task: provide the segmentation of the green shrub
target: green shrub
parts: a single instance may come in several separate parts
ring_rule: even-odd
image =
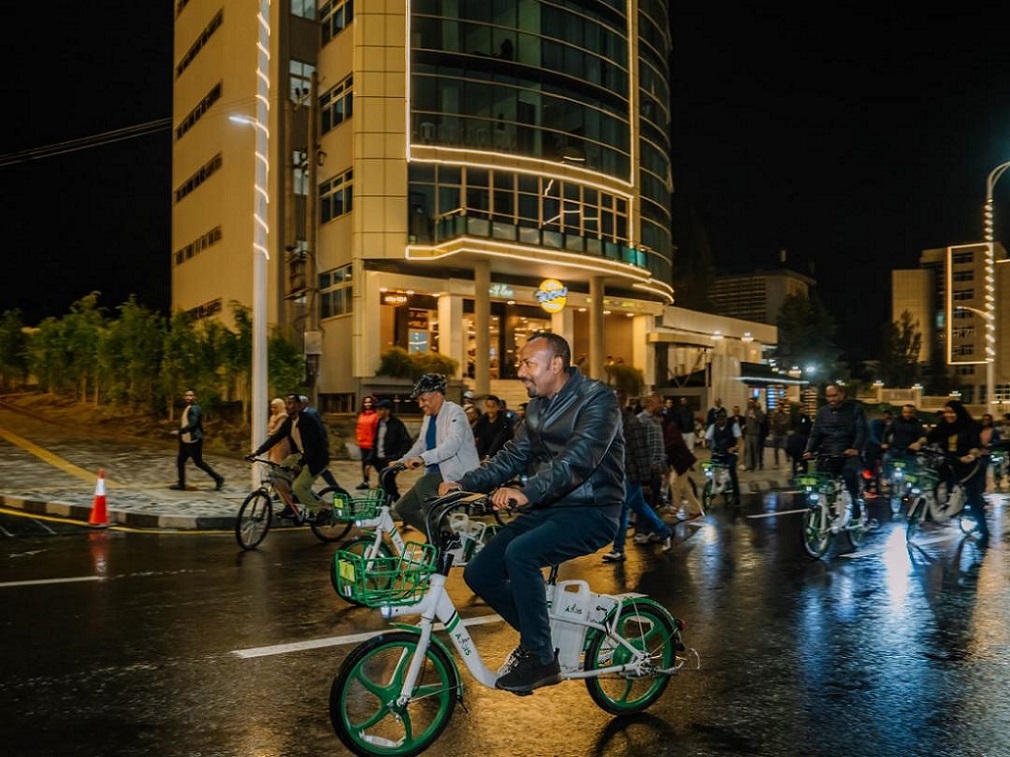
[[[459,365],[458,361],[439,353],[409,353],[400,347],[395,347],[380,355],[380,363],[376,375],[415,380],[425,373],[440,373],[450,377],[454,376]]]

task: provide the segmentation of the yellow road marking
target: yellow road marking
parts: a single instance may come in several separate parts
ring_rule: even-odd
[[[0,427],[0,437],[14,445],[34,455],[49,464],[71,475],[93,484],[97,481],[97,473],[85,470],[54,454],[28,440]],[[107,478],[106,485],[116,485]]]

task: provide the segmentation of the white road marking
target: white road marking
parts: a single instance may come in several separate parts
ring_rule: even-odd
[[[766,513],[752,514],[745,517],[752,519],[775,517],[785,515],[795,514],[807,512],[809,508],[803,508],[799,509],[782,511],[777,511]]]
[[[82,577],[62,578],[53,579],[35,580],[10,582],[0,583],[0,588],[7,588],[23,586],[32,586],[50,584],[55,584],[90,581],[101,581],[106,579],[102,576],[86,576]]]
[[[360,643],[380,634],[387,632],[391,629],[382,629],[377,631],[297,642],[239,650],[234,650],[230,653],[242,659],[248,659],[326,647]],[[464,626],[482,625],[502,621],[500,615],[494,614],[467,619],[462,621]],[[435,630],[444,630],[444,626],[440,623],[435,625]]]

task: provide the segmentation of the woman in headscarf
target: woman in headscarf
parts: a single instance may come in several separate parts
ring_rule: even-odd
[[[936,445],[944,452],[953,469],[953,473],[965,488],[966,506],[977,522],[979,535],[978,544],[982,547],[988,547],[990,533],[985,518],[985,502],[983,494],[986,482],[985,467],[981,464],[984,453],[980,440],[981,425],[973,420],[962,403],[956,400],[949,400],[943,408],[941,420],[927,435],[928,443]]]

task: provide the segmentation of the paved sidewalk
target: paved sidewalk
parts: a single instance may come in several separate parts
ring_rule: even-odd
[[[212,480],[193,468],[189,472],[189,491],[174,491],[169,488],[171,481],[136,480],[128,483],[109,480],[105,491],[110,524],[140,529],[208,530],[231,529],[238,510],[251,488],[250,466],[242,460],[220,457],[208,457],[211,465],[227,479],[221,492],[214,491]],[[32,513],[87,523],[90,516],[94,498],[94,485],[65,476],[54,475],[42,486],[37,476],[4,470],[4,479],[0,486],[0,506]],[[766,492],[788,486],[788,466],[784,465],[779,470],[769,465],[762,471],[739,471],[743,492]],[[331,463],[330,468],[342,486],[352,490],[360,481],[360,463],[341,459]],[[118,461],[132,471],[149,469],[150,463],[145,450],[136,450],[136,460]],[[397,477],[402,492],[410,486],[421,473],[406,470]],[[700,488],[703,478],[699,469],[693,475]],[[698,459],[708,458],[707,450],[698,449]],[[163,469],[164,455],[159,453]],[[372,485],[378,483],[373,474]]]

